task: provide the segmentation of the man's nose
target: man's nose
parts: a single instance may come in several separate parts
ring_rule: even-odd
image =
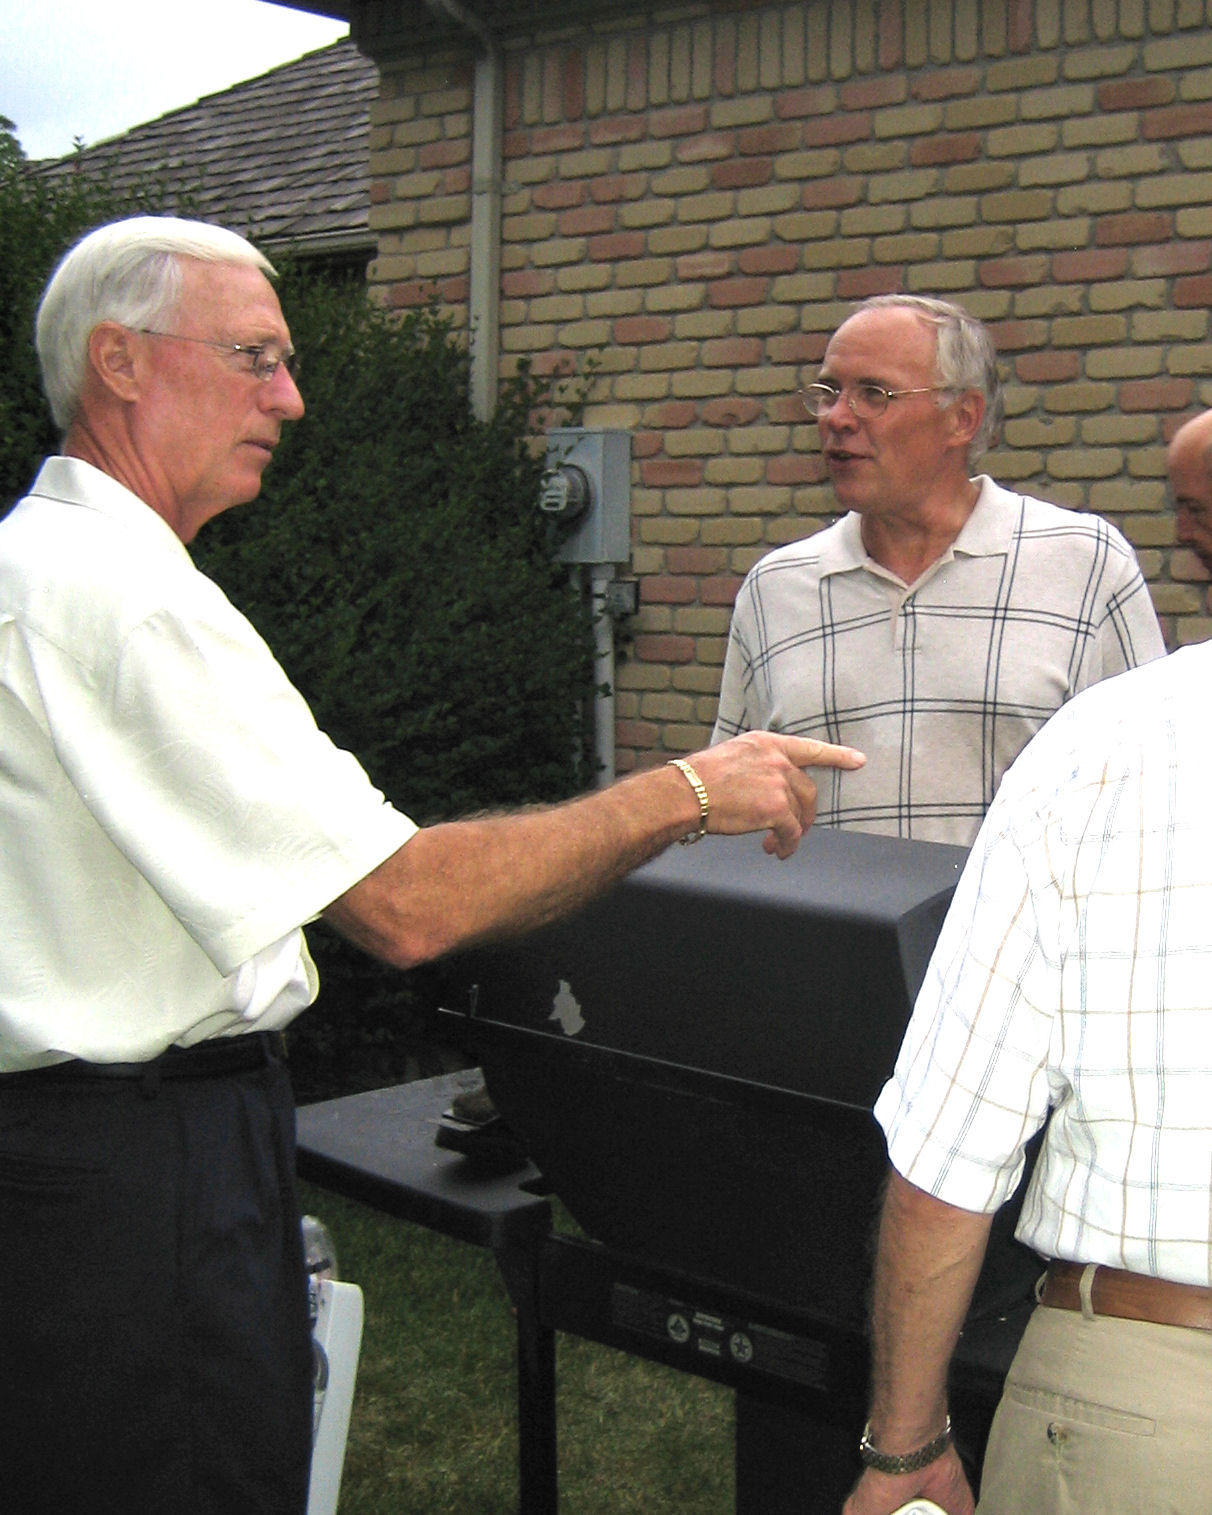
[[[306,407],[296,382],[283,363],[279,363],[273,374],[263,388],[263,395],[266,408],[288,420],[298,420],[303,414]]]

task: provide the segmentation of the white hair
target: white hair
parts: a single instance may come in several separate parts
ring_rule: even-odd
[[[237,233],[207,223],[164,216],[139,216],[104,225],[85,236],[63,257],[49,280],[36,315],[36,344],[45,392],[56,424],[65,432],[76,417],[84,381],[90,335],[98,324],[107,320],[135,329],[160,325],[172,316],[182,288],[181,258],[254,267],[271,276],[275,271],[264,255]]]

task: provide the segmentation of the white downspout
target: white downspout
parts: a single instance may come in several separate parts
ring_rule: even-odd
[[[455,21],[481,45],[475,60],[472,131],[472,191],[469,312],[471,339],[471,395],[473,412],[480,420],[490,419],[495,409],[498,391],[500,324],[501,219],[503,168],[504,65],[502,53],[489,27],[458,0],[425,0],[431,11]]]

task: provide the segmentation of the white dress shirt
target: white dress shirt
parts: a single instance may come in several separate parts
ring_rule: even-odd
[[[98,1061],[142,1061],[170,1046],[246,1030],[280,1028],[314,999],[318,983],[300,927],[410,839],[417,827],[387,803],[354,758],[330,743],[254,628],[194,565],[183,544],[157,514],[113,479],[77,459],[48,459],[31,492],[0,524],[0,1071],[23,1069],[73,1056]]]

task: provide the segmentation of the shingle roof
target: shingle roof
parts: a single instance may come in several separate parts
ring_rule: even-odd
[[[178,209],[178,196],[187,196],[189,214],[224,224],[266,247],[293,246],[308,252],[375,246],[369,227],[368,137],[370,104],[378,94],[378,71],[345,39],[271,71],[51,163],[36,165],[36,171],[54,176],[79,170],[104,177],[117,189],[153,184],[164,193],[164,210]]]

